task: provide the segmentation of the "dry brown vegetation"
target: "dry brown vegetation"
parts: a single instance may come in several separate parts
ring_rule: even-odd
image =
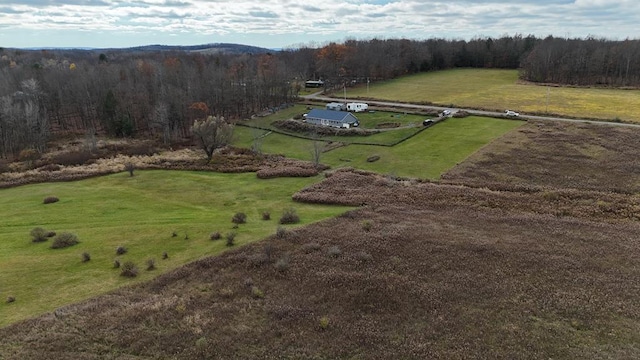
[[[447,175],[446,182],[433,183],[394,178],[348,169],[332,172],[321,182],[295,194],[297,201],[366,205],[334,219],[294,230],[187,265],[152,281],[59,309],[51,314],[0,329],[0,356],[8,359],[199,358],[241,359],[252,358],[332,359],[337,358],[380,359],[640,359],[640,249],[639,230],[640,201],[634,186],[634,173],[610,163],[621,151],[632,165],[640,153],[622,139],[631,139],[636,130],[577,125],[531,124],[489,146]],[[606,174],[599,175],[603,186],[580,173],[583,166],[591,174],[624,172],[630,179],[620,183],[605,182]],[[607,152],[593,152],[591,156],[572,157],[567,149],[590,148],[595,141]],[[551,129],[566,141],[554,142],[547,133]],[[552,163],[561,159],[574,159],[568,167]],[[535,170],[543,163],[550,173]],[[480,169],[489,172],[484,178],[477,175]],[[521,146],[528,151],[512,153]],[[532,176],[524,176],[529,165]]]
[[[518,130],[487,146],[444,176],[447,181],[478,185],[497,184],[512,184],[537,187],[542,186],[586,190],[607,191],[633,194],[640,191],[640,144],[640,129],[635,127],[607,126],[583,123],[573,124],[558,122],[530,122]]]

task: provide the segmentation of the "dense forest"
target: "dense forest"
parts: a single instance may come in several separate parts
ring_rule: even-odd
[[[77,132],[104,133],[114,136],[153,136],[167,143],[188,136],[193,121],[211,115],[223,116],[228,119],[241,119],[293,102],[306,79],[322,79],[327,87],[339,88],[367,81],[377,81],[414,73],[462,67],[519,69],[521,79],[533,82],[624,87],[640,87],[640,40],[615,41],[595,38],[573,39],[514,35],[497,38],[475,38],[467,41],[439,39],[418,40],[394,39],[348,40],[316,47],[300,47],[278,51],[257,51],[256,47],[242,54],[201,49],[149,48],[88,50],[36,50],[0,49],[0,157],[13,157],[25,149],[44,150],[51,133]]]

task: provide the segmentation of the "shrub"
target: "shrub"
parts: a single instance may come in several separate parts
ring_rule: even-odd
[[[276,237],[280,239],[284,239],[285,238],[287,234],[287,230],[286,228],[282,226],[278,226],[276,232]]]
[[[136,264],[131,261],[127,261],[122,265],[121,270],[121,276],[128,277],[136,277],[138,274],[138,270]]]
[[[362,262],[368,262],[372,260],[374,260],[373,259],[372,255],[371,255],[365,251],[359,251],[354,255],[356,259]]]
[[[297,214],[295,209],[294,208],[290,208],[286,210],[285,210],[281,218],[280,219],[280,224],[294,224],[299,222],[300,220],[299,216]]]
[[[90,160],[95,158],[91,152],[84,150],[74,151],[65,153],[61,153],[57,155],[52,159],[52,163],[57,164],[69,166],[70,165],[82,165],[86,163]]]
[[[177,237],[177,232],[173,231],[172,233],[172,237]]]
[[[155,263],[155,259],[151,258],[146,261],[147,266],[147,270],[150,271],[156,269]]]
[[[49,204],[54,203],[59,201],[59,198],[54,196],[49,196],[45,198],[44,197],[43,203],[45,204]]]
[[[91,260],[90,254],[87,252],[83,252],[81,256],[82,258],[82,263],[87,262]]]
[[[122,246],[118,246],[115,251],[116,255],[124,255],[128,251],[126,247]]]
[[[315,243],[307,243],[303,245],[302,246],[301,248],[303,252],[308,253],[314,252],[320,250],[321,247],[320,244],[313,242]]]
[[[46,235],[48,238],[52,238],[52,237],[56,236],[56,232],[54,231],[48,231]]]
[[[220,232],[217,231],[210,234],[210,240],[214,241],[217,240],[221,239],[221,235]]]
[[[126,162],[124,165],[125,170],[129,173],[130,177],[133,177],[134,175],[135,165],[131,162]]]
[[[251,289],[251,295],[253,298],[260,299],[264,298],[264,292],[261,290],[256,286],[252,286]]]
[[[6,302],[7,303],[11,303],[15,302],[16,298],[15,300],[15,297],[11,296],[8,296]]]
[[[71,233],[65,232],[60,234],[55,237],[51,246],[52,249],[57,249],[69,247],[75,245],[79,243],[79,241],[76,235]]]
[[[234,244],[236,233],[234,232],[230,232],[226,234],[226,246],[228,246],[230,247],[235,245],[235,242]]]
[[[266,211],[262,213],[262,220],[263,220],[267,221],[271,219],[270,212]]]
[[[115,259],[113,264],[113,268],[119,268],[121,267],[121,263],[119,259]]]
[[[329,248],[327,252],[330,257],[336,257],[340,256],[342,252],[338,246],[333,246]]]
[[[325,330],[328,328],[329,324],[329,320],[328,316],[322,316],[319,320],[319,325],[321,330]]]
[[[30,234],[32,238],[32,242],[43,242],[47,240],[48,238],[48,232],[44,229],[40,227],[36,227],[31,230]]]
[[[287,255],[285,255],[285,256],[279,259],[278,260],[275,265],[276,269],[281,272],[286,272],[284,271],[288,270],[290,263],[290,257]]]
[[[235,214],[232,219],[232,222],[236,224],[242,224],[246,223],[246,214],[241,212],[239,212]]]
[[[56,164],[47,164],[45,165],[40,167],[39,170],[49,172],[58,171],[62,168],[58,165]]]
[[[169,257],[167,252],[163,252],[162,257],[162,259],[168,259]]]

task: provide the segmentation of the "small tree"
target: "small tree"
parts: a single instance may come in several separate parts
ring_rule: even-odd
[[[210,116],[205,120],[196,120],[191,128],[191,131],[198,141],[200,146],[205,152],[207,157],[207,161],[210,162],[215,150],[224,146],[230,143],[233,135],[233,125],[226,122],[223,117],[218,117]]]

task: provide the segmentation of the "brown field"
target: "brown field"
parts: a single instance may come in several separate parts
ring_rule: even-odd
[[[210,359],[281,359],[640,359],[640,262],[638,172],[633,170],[640,152],[637,142],[638,130],[584,125],[529,124],[482,149],[437,183],[397,179],[348,169],[334,172],[323,181],[294,195],[298,201],[365,205],[340,217],[284,233],[189,265],[141,285],[133,286],[0,329],[0,359]]]

